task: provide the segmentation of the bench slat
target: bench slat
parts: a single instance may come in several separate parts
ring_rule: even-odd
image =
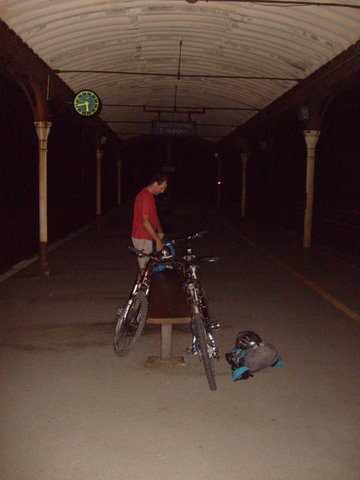
[[[187,316],[185,317],[177,317],[167,318],[161,317],[158,318],[148,317],[146,323],[149,324],[157,325],[168,324],[174,325],[175,324],[189,324],[191,320],[191,316]]]

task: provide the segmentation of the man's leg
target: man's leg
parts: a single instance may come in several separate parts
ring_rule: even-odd
[[[146,253],[150,254],[152,252],[153,248],[153,244],[152,240],[142,239],[137,239],[132,237],[132,242],[134,247],[140,250],[142,250]],[[148,261],[148,257],[137,257],[140,271],[144,269]]]

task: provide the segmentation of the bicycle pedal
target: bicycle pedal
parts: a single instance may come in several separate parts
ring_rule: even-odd
[[[220,322],[216,321],[212,322],[211,322],[209,326],[211,330],[215,331],[220,329],[221,327],[221,326]]]

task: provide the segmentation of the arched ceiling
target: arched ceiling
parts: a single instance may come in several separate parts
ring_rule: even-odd
[[[63,80],[75,92],[86,87],[96,91],[103,103],[101,117],[121,139],[126,140],[135,136],[150,134],[153,120],[197,121],[197,135],[212,141],[219,141],[275,100],[360,39],[360,0],[317,1],[271,0],[255,1],[175,0],[30,0],[26,2],[18,0],[0,0],[0,16]]]

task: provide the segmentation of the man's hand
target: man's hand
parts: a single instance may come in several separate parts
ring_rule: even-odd
[[[156,249],[158,252],[162,250],[163,244],[161,239],[159,235],[158,238],[156,240]]]

